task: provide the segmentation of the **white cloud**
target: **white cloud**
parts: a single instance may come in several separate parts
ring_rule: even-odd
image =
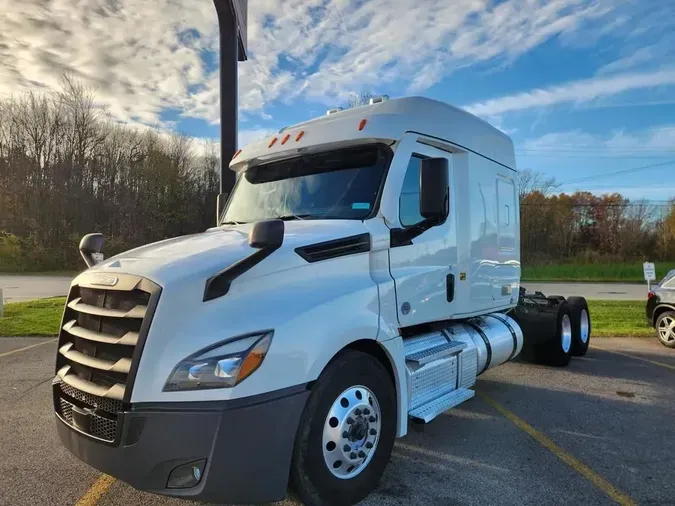
[[[636,66],[652,61],[655,57],[655,48],[652,46],[648,46],[635,49],[625,56],[620,58],[601,67],[597,72],[599,74],[609,74],[627,70]]]
[[[661,86],[675,85],[675,68],[665,68],[654,72],[632,73],[603,77],[596,77],[584,80],[574,81],[544,89],[537,89],[473,104],[466,107],[472,113],[483,116],[497,115],[508,112],[525,110],[552,106],[565,103],[581,103],[634,90],[654,88]]]
[[[534,152],[554,152],[569,151],[576,155],[584,154],[622,157],[629,153],[649,156],[672,153],[675,159],[675,124],[667,124],[645,130],[629,133],[619,129],[613,131],[606,135],[595,135],[579,130],[549,133],[537,138],[525,140],[520,146],[523,151]]]
[[[256,0],[249,3],[249,61],[240,64],[240,108],[245,113],[266,116],[265,108],[276,100],[289,101],[302,95],[316,102],[334,103],[344,100],[350,91],[376,91],[385,83],[388,88],[396,83],[410,92],[423,91],[459,67],[497,59],[508,62],[559,35],[570,41],[592,20],[608,25],[614,4],[611,0],[507,0],[497,3],[491,0],[331,0]],[[49,0],[0,0],[0,96],[28,89],[55,89],[60,74],[65,71],[98,88],[98,97],[116,119],[157,124],[163,109],[175,109],[187,115],[218,123],[218,76],[202,57],[217,61],[218,38],[215,11],[211,0]]]

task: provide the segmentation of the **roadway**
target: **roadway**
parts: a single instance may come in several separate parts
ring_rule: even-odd
[[[398,441],[380,486],[363,502],[363,506],[428,505],[556,505],[571,504],[596,505],[673,504],[675,485],[675,350],[666,349],[653,339],[622,339],[594,339],[586,357],[574,359],[566,369],[547,368],[516,361],[488,371],[476,383],[477,396]],[[145,506],[199,506],[194,503],[143,493],[99,473],[65,451],[55,434],[50,381],[54,372],[55,340],[34,338],[0,338],[0,451],[1,503],[14,506],[54,505],[120,506],[139,503]],[[291,497],[276,506],[300,506]]]
[[[72,280],[70,276],[23,275],[0,275],[0,288],[2,288],[4,293],[5,302],[15,302],[66,295]]]
[[[614,283],[559,283],[523,282],[522,284],[530,291],[541,291],[547,295],[561,295],[566,297],[574,295],[583,296],[589,299],[622,300],[645,300],[647,291],[646,284]],[[64,276],[52,276],[32,275],[28,276],[14,275],[0,275],[0,288],[4,288],[5,302],[14,302],[56,296],[66,295],[72,278]]]

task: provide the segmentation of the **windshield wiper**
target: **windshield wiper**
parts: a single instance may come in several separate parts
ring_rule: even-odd
[[[311,214],[302,214],[298,215],[293,214],[289,215],[281,216],[275,218],[275,219],[279,219],[284,221],[301,220],[313,217],[313,215]]]
[[[239,225],[247,223],[245,222],[227,221],[219,223],[222,225]]]

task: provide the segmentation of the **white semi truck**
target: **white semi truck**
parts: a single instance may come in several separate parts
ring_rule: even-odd
[[[519,202],[513,144],[508,136],[466,112],[437,101],[416,97],[387,100],[384,96],[356,109],[330,111],[323,117],[293,126],[237,152],[229,167],[238,173],[234,190],[220,209],[217,226],[204,232],[154,243],[105,259],[101,234],[85,235],[79,248],[89,268],[73,280],[63,316],[53,386],[57,430],[62,443],[84,462],[139,489],[165,495],[219,503],[262,503],[283,499],[290,487],[306,505],[354,505],[375,488],[387,465],[396,438],[406,437],[410,423],[425,423],[474,396],[473,388],[479,375],[522,354],[525,359],[560,367],[587,351],[591,328],[585,299],[527,294],[520,286]]]

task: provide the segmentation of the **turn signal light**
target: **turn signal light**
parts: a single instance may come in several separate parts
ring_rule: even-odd
[[[652,299],[655,295],[656,294],[652,291],[649,291],[647,295],[648,300],[649,299]]]
[[[367,121],[366,119],[362,119],[359,124],[358,129],[360,131],[361,131],[365,128]]]

